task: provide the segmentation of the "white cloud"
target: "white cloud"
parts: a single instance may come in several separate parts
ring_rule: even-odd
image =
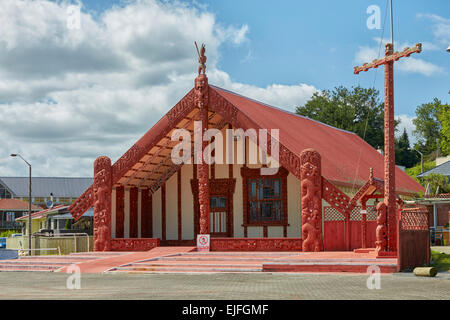
[[[444,69],[431,63],[424,61],[424,60],[411,57],[407,58],[400,61],[399,61],[397,65],[398,70],[404,71],[407,72],[411,72],[420,73],[426,76],[430,76],[437,73],[441,73],[445,70]]]
[[[444,72],[444,68],[419,58],[409,57],[400,60],[393,65],[395,69],[403,72],[414,73],[418,73],[426,76],[430,76]],[[359,46],[354,59],[355,63],[360,64],[372,62],[375,59],[379,59],[384,57],[384,47],[387,41],[377,37],[373,39],[376,43],[376,46]],[[422,47],[424,51],[431,51],[438,50],[439,46],[429,42],[424,42]],[[394,42],[394,47],[397,51],[402,50],[407,47],[413,47],[415,44]]]
[[[444,46],[440,49],[444,49],[447,47],[450,42],[450,20],[435,14],[418,14],[417,16],[420,18],[425,18],[433,22],[432,29],[432,31],[434,36],[436,40],[440,42]]]
[[[396,137],[398,137],[403,133],[404,129],[406,129],[411,147],[413,147],[414,144],[417,140],[413,134],[414,129],[415,131],[415,126],[413,122],[415,118],[414,116],[410,116],[405,114],[400,114],[402,115],[396,115],[395,118],[399,120],[400,120],[400,122],[398,126],[397,125]]]
[[[114,162],[166,112],[193,87],[197,65],[194,41],[207,44],[207,72],[211,83],[273,105],[290,109],[305,102],[316,89],[306,84],[292,85],[274,84],[263,88],[231,81],[227,73],[217,68],[221,44],[240,45],[248,40],[249,26],[223,26],[217,23],[215,16],[204,7],[176,2],[164,2],[153,0],[126,1],[123,6],[114,6],[96,18],[83,11],[81,15],[81,30],[67,29],[67,2],[1,0],[0,5],[0,19],[2,23],[0,30],[0,175],[27,175],[26,168],[18,160],[7,157],[11,153],[21,153],[33,166],[33,174],[37,176],[91,176],[94,159],[100,155],[109,155]]]

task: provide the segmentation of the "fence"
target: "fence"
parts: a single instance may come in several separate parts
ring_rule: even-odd
[[[345,229],[349,227],[350,237],[349,235],[350,246],[350,250],[362,247],[362,220],[361,207],[357,206],[352,211],[347,222],[344,215],[331,206],[326,206],[323,208],[324,216],[324,251],[343,251],[347,250],[345,239],[347,230]],[[377,226],[376,222],[377,214],[374,206],[367,206],[366,223],[366,247],[371,248],[375,248],[376,235],[375,232]]]
[[[93,251],[93,237],[85,234],[67,234],[53,237],[39,236],[33,236],[33,243],[32,245],[33,249],[39,249],[60,248],[60,252],[64,255],[76,252],[84,252]],[[7,238],[7,249],[18,249],[23,250],[26,252],[28,248],[28,236],[23,236],[21,237],[11,237]],[[35,255],[50,254],[58,254],[58,251],[36,250],[37,251],[32,253]]]
[[[429,265],[430,261],[430,236],[429,227],[428,212],[425,207],[416,207],[414,208],[405,208],[401,211],[398,223],[398,228],[399,232],[398,237],[398,267],[399,271],[411,269],[415,267]]]

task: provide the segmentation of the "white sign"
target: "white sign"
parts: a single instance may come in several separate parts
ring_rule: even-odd
[[[197,235],[197,247],[198,251],[209,251],[210,249],[210,235],[208,234],[201,234]]]

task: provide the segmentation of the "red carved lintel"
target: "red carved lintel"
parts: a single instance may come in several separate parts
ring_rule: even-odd
[[[124,238],[120,239],[111,239],[111,251],[148,251],[160,245],[160,239],[156,238],[141,238],[137,239],[129,238]]]
[[[82,195],[73,203],[71,205],[68,209],[75,221],[82,217],[82,216],[88,209],[92,207],[94,203],[93,198],[94,200],[93,191],[93,187],[92,185],[87,189],[86,189]]]
[[[211,238],[211,251],[302,251],[302,239],[298,238]]]

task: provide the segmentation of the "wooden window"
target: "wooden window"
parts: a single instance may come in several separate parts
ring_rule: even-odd
[[[253,223],[274,221],[277,222],[282,222],[283,215],[282,213],[283,209],[282,192],[285,188],[283,185],[281,178],[263,177],[259,178],[248,178],[248,208],[249,212],[248,217],[248,222]]]
[[[243,190],[244,226],[256,226],[260,225],[265,226],[275,225],[287,226],[288,222],[287,217],[287,177],[288,173],[286,169],[280,168],[277,174],[273,175],[260,175],[260,169],[251,169],[243,166],[240,171],[243,178]]]

